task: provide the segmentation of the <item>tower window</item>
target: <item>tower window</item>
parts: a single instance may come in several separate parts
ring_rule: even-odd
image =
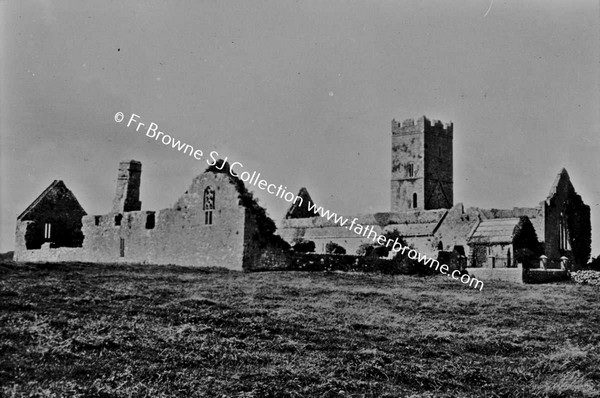
[[[413,208],[417,208],[418,202],[418,200],[417,193],[413,193],[412,202],[412,206]]]
[[[120,238],[120,257],[124,257],[125,255],[125,240],[124,238]]]
[[[413,177],[414,175],[414,165],[411,163],[410,162],[407,166],[407,173],[408,177]]]
[[[114,222],[115,226],[119,226],[121,225],[121,221],[123,217],[123,215],[121,214],[117,214],[115,217]]]
[[[50,240],[51,236],[51,224],[49,223],[45,223],[45,227],[44,236],[45,240]]]
[[[95,226],[101,225],[100,224],[101,220],[101,216],[96,216],[94,217],[95,221]]]

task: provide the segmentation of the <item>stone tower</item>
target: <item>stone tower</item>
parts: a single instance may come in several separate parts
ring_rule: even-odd
[[[445,124],[436,120],[429,120],[424,116],[416,120],[408,119],[402,122],[392,121],[392,166],[391,189],[391,212],[397,212],[412,210],[423,210],[449,208],[453,207],[453,123]]]
[[[141,176],[141,162],[133,160],[129,161],[123,161],[119,163],[119,168],[118,172],[116,193],[113,202],[113,207],[112,212],[123,213],[121,212],[136,211],[141,210],[141,203],[139,200],[139,196]]]

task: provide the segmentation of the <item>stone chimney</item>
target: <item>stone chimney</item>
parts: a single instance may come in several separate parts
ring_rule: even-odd
[[[141,203],[139,200],[139,196],[141,176],[141,162],[133,160],[129,161],[124,161],[120,162],[118,171],[116,193],[113,202],[113,207],[112,211],[118,213],[141,210]]]

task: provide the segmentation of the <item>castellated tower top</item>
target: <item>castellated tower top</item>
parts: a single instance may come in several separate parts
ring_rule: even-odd
[[[394,119],[392,121],[392,135],[409,134],[413,134],[419,132],[434,132],[447,134],[452,137],[453,131],[453,123],[444,123],[439,120],[431,119],[431,120],[424,116],[422,116],[415,121],[414,119],[410,118],[401,122]]]
[[[423,116],[415,120],[409,119],[399,122],[394,119],[391,123],[392,138],[391,197],[391,211],[398,212],[416,210],[450,209],[453,204],[453,123],[444,124],[440,121]]]
[[[119,163],[119,167],[117,179],[117,184],[115,197],[113,201],[113,207],[112,212],[116,212],[118,213],[132,211],[137,211],[141,210],[141,203],[139,200],[140,185],[141,177],[141,162],[133,160],[128,161],[122,161]]]

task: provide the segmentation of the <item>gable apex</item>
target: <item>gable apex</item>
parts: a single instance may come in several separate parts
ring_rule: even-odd
[[[68,190],[68,189],[62,180],[55,180],[26,208],[17,218],[17,220],[21,220],[35,208],[50,192],[57,188],[64,189]]]
[[[548,196],[546,199],[546,203],[549,204],[552,199],[557,195],[560,184],[567,184],[568,188],[572,190],[574,189],[570,180],[569,175],[567,171],[563,166],[559,172],[556,177],[552,185]]]
[[[306,218],[317,217],[318,215],[308,209],[309,202],[314,204],[313,200],[305,187],[302,187],[299,191],[297,197],[302,198],[299,204],[295,200],[291,205],[287,211],[284,219],[291,219]]]

